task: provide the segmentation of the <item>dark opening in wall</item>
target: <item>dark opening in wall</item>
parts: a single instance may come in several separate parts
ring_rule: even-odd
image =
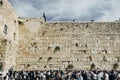
[[[35,50],[37,47],[38,46],[35,46]]]
[[[59,45],[58,47],[57,45],[54,50],[54,52],[61,50],[60,49]]]
[[[48,51],[52,48],[49,46],[48,49]]]
[[[54,58],[51,57],[48,57],[48,61],[49,61]]]
[[[38,62],[43,58],[41,57],[39,57]]]
[[[117,57],[117,61],[120,62],[120,57]]]
[[[43,32],[42,35],[45,35],[45,32]]]
[[[7,34],[7,28],[8,28],[6,24],[4,25],[4,29],[3,33],[6,34]]]
[[[60,31],[63,31],[63,28],[61,28]]]
[[[89,55],[89,60],[92,61],[92,57],[90,56]]]
[[[28,20],[25,21],[28,22]]]
[[[87,29],[89,25],[87,23],[86,27]]]
[[[39,57],[39,60],[43,59],[41,58],[43,57]]]
[[[24,24],[22,21],[18,21],[19,26],[20,25],[24,25]]]
[[[85,47],[87,47],[87,43],[86,42]]]
[[[86,54],[86,50],[77,50],[81,53]]]
[[[107,54],[107,50],[105,49],[101,51],[104,52]]]
[[[16,37],[16,33],[14,31],[14,41]]]
[[[3,1],[1,0],[0,1],[0,6],[2,6],[3,5]]]
[[[2,52],[1,54],[0,52],[0,58],[4,57],[3,56]]]
[[[78,47],[78,43],[75,43],[76,47]]]

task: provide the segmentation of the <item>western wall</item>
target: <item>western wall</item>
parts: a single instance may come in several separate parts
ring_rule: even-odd
[[[1,43],[0,44],[0,57],[3,71],[13,67],[16,70],[47,70],[51,69],[54,70],[58,69],[63,70],[70,64],[74,65],[74,69],[86,69],[86,70],[90,69],[91,65],[94,64],[96,69],[97,68],[109,70],[111,70],[112,69],[114,64],[118,64],[119,67],[120,63],[120,21],[110,22],[71,22],[55,22],[45,21],[44,18],[22,18],[18,17],[14,10],[11,6],[7,0],[2,0],[2,4],[0,7],[0,39]],[[120,69],[120,67],[117,68]]]
[[[19,39],[18,34],[19,34],[18,29],[18,25],[17,20],[18,18],[14,10],[11,6],[9,2],[6,0],[0,0],[0,70],[4,70],[5,72],[9,69],[13,67],[16,63],[16,61],[15,63],[18,49],[18,37]]]

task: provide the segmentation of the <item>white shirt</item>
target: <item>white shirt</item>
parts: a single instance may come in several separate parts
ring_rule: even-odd
[[[120,73],[118,73],[118,78],[120,78]]]
[[[109,76],[106,72],[105,76],[105,80],[109,80]]]

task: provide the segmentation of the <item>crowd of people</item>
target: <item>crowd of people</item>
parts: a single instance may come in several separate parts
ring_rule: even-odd
[[[105,71],[96,70],[90,71],[76,70],[72,71],[74,70],[69,71],[71,70],[67,71],[57,70],[51,71],[53,70],[45,71],[38,71],[40,70],[36,71],[15,71],[9,70],[7,74],[4,76],[2,80],[120,80],[120,71],[115,71],[113,70],[109,71],[103,70]]]

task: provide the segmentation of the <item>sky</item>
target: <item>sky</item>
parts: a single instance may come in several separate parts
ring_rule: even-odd
[[[88,21],[92,20],[97,21],[114,21],[119,19],[120,15],[120,0],[9,0],[12,6],[15,8],[16,12],[19,16],[20,17],[42,17],[44,12],[48,21],[73,21],[71,20],[80,21]]]

